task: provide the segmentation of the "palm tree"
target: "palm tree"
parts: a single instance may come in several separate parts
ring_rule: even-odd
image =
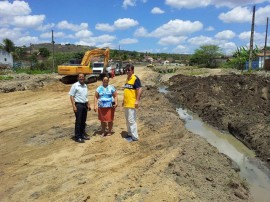
[[[11,39],[6,38],[2,40],[4,41],[2,42],[4,43],[0,44],[0,48],[8,52],[9,53],[14,52],[15,50],[15,46],[13,42],[14,41],[9,40]]]

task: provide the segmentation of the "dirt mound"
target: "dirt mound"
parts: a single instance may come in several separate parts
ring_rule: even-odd
[[[253,74],[241,75],[225,75],[202,77],[189,76],[179,75],[173,76],[170,80],[171,85],[168,89],[172,92],[168,95],[174,104],[186,107],[196,113],[205,121],[222,130],[226,130],[238,138],[249,147],[254,150],[259,157],[270,165],[269,159],[270,155],[269,145],[270,145],[270,93],[270,77],[267,77]]]
[[[38,88],[40,88],[44,87],[47,83],[53,82],[51,81],[56,81],[61,78],[57,75],[53,74],[30,75],[28,74],[8,74],[7,77],[10,77],[10,80],[4,80],[0,81],[0,92],[5,93],[13,92],[18,91],[32,90]]]

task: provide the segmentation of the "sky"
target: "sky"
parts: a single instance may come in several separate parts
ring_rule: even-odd
[[[56,44],[66,44],[85,45],[98,47],[142,52],[191,54],[202,45],[218,45],[224,54],[230,55],[239,47],[245,46],[249,48],[253,6],[256,5],[254,44],[260,48],[264,47],[265,41],[266,25],[267,17],[270,17],[270,0],[150,0],[19,0],[14,1],[0,0],[0,43],[6,38],[10,39],[18,46],[43,43],[51,43],[52,39],[52,29],[54,34],[54,40]],[[270,37],[268,36],[267,46],[270,46]]]

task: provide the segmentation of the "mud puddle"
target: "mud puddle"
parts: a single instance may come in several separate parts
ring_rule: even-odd
[[[270,198],[270,170],[264,166],[262,162],[255,157],[255,153],[249,149],[237,139],[231,135],[226,133],[223,133],[202,122],[200,118],[195,115],[191,115],[191,113],[178,107],[177,111],[181,119],[185,121],[185,125],[187,129],[193,133],[205,138],[210,144],[214,146],[222,153],[223,153],[229,157],[236,163],[240,170],[240,176],[247,181],[250,186],[250,190],[252,195],[256,201],[264,202],[268,202]],[[163,87],[160,92],[166,93],[166,91]]]

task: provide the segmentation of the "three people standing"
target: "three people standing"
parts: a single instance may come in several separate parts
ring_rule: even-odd
[[[124,108],[127,130],[128,134],[134,142],[139,140],[136,119],[137,114],[136,110],[139,106],[139,103],[142,92],[142,88],[140,80],[134,73],[134,66],[129,64],[125,67],[127,76],[126,82],[124,86],[124,96],[122,105]],[[105,76],[102,81],[102,85],[101,85],[96,89],[94,99],[94,111],[98,113],[98,117],[101,123],[101,136],[112,135],[113,122],[115,110],[118,105],[118,99],[117,92],[114,86],[109,85],[109,77]],[[69,93],[74,113],[76,118],[75,123],[75,141],[80,143],[84,143],[84,140],[89,140],[90,138],[86,135],[85,131],[87,115],[87,110],[91,110],[90,104],[88,100],[88,89],[85,83],[85,78],[84,74],[78,74],[78,82],[74,83],[71,88]],[[106,128],[108,124],[108,133],[106,133]]]

